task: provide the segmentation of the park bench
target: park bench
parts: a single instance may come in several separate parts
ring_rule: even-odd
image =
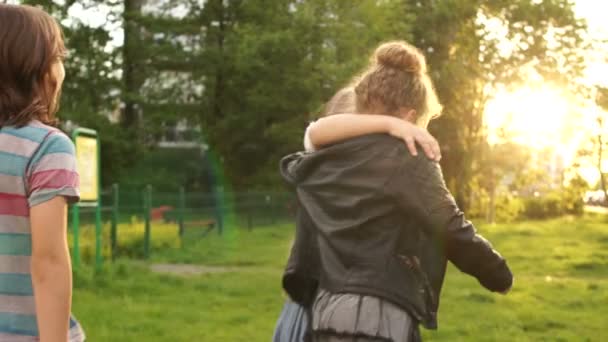
[[[166,214],[174,210],[175,209],[171,206],[159,206],[161,207],[153,208],[150,211],[150,217],[152,221],[163,221],[168,222]]]
[[[150,216],[153,221],[158,221],[162,220],[166,222],[176,222],[179,226],[179,219],[174,207],[164,205],[150,210]],[[204,230],[202,236],[206,236],[210,232],[217,227],[217,221],[213,219],[190,220],[184,219],[182,223],[182,230],[190,229],[195,228],[200,228]]]
[[[186,229],[203,229],[202,235],[203,237],[209,234],[213,230],[217,227],[217,221],[214,219],[182,219],[180,230],[180,234],[183,234]],[[174,207],[168,206],[161,206],[156,208],[151,209],[151,219],[154,221],[163,221],[168,223],[171,222],[175,223],[180,224],[180,220],[177,212]]]
[[[186,228],[203,228],[204,230],[202,235],[203,237],[209,234],[212,230],[216,228],[218,222],[214,219],[203,219],[205,220],[200,220],[184,221],[183,224],[183,228],[184,232]]]

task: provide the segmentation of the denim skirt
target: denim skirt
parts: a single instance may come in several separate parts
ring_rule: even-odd
[[[302,306],[289,300],[284,303],[284,306],[277,322],[272,341],[275,342],[305,342],[305,337],[309,327],[309,323],[306,311]]]

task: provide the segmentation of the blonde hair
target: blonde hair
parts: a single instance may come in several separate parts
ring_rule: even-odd
[[[338,91],[327,103],[322,113],[322,116],[328,116],[338,114],[343,114],[347,113],[351,114],[356,112],[356,104],[355,93],[354,88],[350,87],[345,87]]]
[[[427,70],[425,58],[419,49],[403,41],[395,41],[382,44],[376,50],[372,57],[370,65],[366,71],[354,81],[354,89],[357,112],[364,113],[395,115],[403,108],[416,110],[417,115],[417,125],[426,126],[431,119],[440,115],[442,109]]]

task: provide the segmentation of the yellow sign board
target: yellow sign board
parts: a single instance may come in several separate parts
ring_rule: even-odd
[[[75,139],[77,163],[77,167],[80,177],[80,185],[81,201],[98,201],[99,193],[99,181],[98,177],[99,173],[98,146],[97,147],[98,142],[96,138],[87,136],[79,135]]]

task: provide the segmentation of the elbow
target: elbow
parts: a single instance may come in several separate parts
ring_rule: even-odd
[[[313,122],[308,126],[306,134],[305,147],[307,151],[315,151],[318,146],[323,146],[323,141],[322,143],[321,138],[318,127],[317,122]]]
[[[69,254],[64,255],[57,253],[33,253],[30,264],[31,270],[32,282],[35,284],[41,284],[46,283],[50,280],[59,277],[71,277],[71,264],[69,258]]]

